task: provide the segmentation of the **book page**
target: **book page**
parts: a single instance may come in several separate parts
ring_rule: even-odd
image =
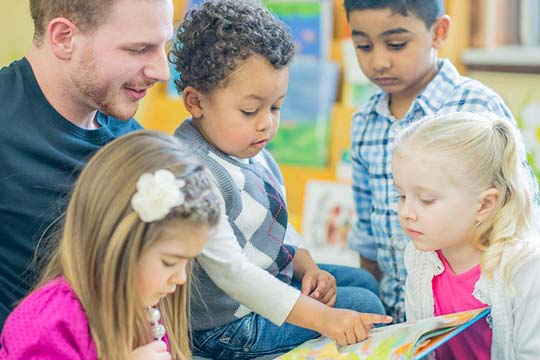
[[[452,336],[443,336],[452,331],[454,336],[468,326],[489,313],[489,307],[424,319],[371,329],[367,339],[357,344],[339,347],[331,339],[321,338],[306,342],[288,353],[277,358],[281,360],[309,359],[364,359],[368,360],[389,359],[416,359],[424,356],[448,340]],[[428,341],[433,338],[433,341]]]

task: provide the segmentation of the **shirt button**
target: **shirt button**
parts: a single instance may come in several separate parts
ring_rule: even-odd
[[[245,352],[249,352],[250,350],[250,348],[248,347],[244,347],[243,350]]]

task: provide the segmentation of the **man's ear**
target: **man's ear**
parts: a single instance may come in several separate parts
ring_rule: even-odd
[[[182,91],[182,95],[185,108],[189,111],[193,118],[201,118],[203,114],[203,108],[201,104],[201,100],[204,95],[193,87],[192,86],[188,86]]]
[[[435,20],[432,26],[433,34],[433,47],[438,50],[443,46],[449,34],[449,30],[451,22],[449,15],[443,15]]]
[[[66,60],[70,59],[74,49],[74,36],[78,30],[77,26],[67,19],[62,17],[58,17],[50,21],[48,26],[47,33],[52,51],[59,59]]]
[[[491,188],[481,193],[480,204],[478,210],[477,209],[476,221],[480,223],[486,220],[493,212],[496,209],[499,197],[499,193],[497,189]]]

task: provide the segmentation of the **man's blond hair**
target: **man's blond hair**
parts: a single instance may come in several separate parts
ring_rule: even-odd
[[[30,10],[34,23],[34,41],[39,44],[43,41],[43,37],[46,33],[49,22],[55,18],[62,17],[68,19],[79,27],[83,31],[90,31],[96,28],[106,17],[107,12],[115,0],[30,0]]]

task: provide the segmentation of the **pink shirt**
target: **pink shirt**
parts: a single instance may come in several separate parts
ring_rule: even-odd
[[[479,308],[488,306],[478,300],[473,295],[474,287],[480,276],[480,264],[467,271],[458,275],[454,274],[449,264],[440,251],[436,251],[443,264],[445,269],[442,273],[434,277],[432,281],[432,285],[434,297],[434,316]],[[492,339],[492,332],[484,318],[480,320],[456,336],[436,350],[436,355],[438,360],[450,359],[478,359],[476,360],[490,359],[490,354]]]
[[[66,280],[62,277],[58,277],[30,294],[15,309],[6,320],[0,339],[1,344],[0,355],[0,360],[31,360],[35,359],[44,360],[98,360],[95,345],[91,335],[86,314],[76,295]],[[163,340],[168,345],[166,335]]]
[[[32,293],[21,302],[9,316],[5,323],[0,340],[1,342],[0,359],[41,359],[45,360],[84,359],[92,360],[97,359],[95,345],[91,336],[86,315],[76,295],[63,277],[58,277]]]

